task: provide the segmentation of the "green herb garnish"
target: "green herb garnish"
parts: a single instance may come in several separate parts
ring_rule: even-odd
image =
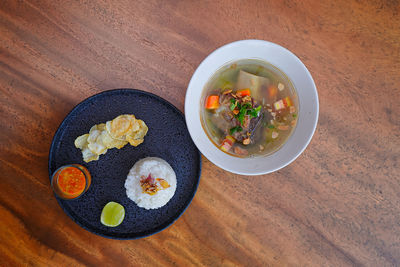
[[[251,104],[249,103],[244,103],[242,106],[242,108],[248,109],[251,108]]]
[[[243,107],[242,107],[239,112],[236,116],[241,125],[243,125],[244,118],[246,111],[247,110]]]
[[[259,113],[261,109],[261,105],[256,108],[254,108],[250,110],[248,110],[247,114],[248,114],[252,117],[254,117],[252,118],[258,117]]]
[[[236,101],[233,97],[232,99],[230,99],[231,104],[230,105],[230,110],[232,111],[236,108],[237,104],[237,99]]]
[[[297,114],[294,114],[292,115],[294,119],[295,118],[297,117]]]
[[[269,125],[268,128],[273,129],[276,127],[273,125]]]
[[[235,116],[241,125],[243,125],[244,117],[245,115],[249,115],[252,117],[256,117],[258,116],[261,109],[261,105],[256,108],[252,108],[252,105],[249,103],[245,103],[241,105],[240,103],[237,103],[236,107],[234,109],[236,108],[239,109],[239,113],[236,115]],[[231,110],[233,110],[231,104]]]
[[[238,126],[237,126],[235,127],[234,127],[230,129],[230,133],[231,135],[235,133],[235,132],[239,132],[243,130],[242,127]]]

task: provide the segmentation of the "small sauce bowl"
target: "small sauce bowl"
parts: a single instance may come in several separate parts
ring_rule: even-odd
[[[63,199],[68,200],[76,199],[83,195],[89,188],[91,184],[91,175],[87,168],[79,164],[70,164],[61,167],[56,170],[52,176],[51,183],[53,190],[58,197]]]

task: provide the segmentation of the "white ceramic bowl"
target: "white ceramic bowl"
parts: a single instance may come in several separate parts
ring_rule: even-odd
[[[221,168],[234,173],[246,175],[258,175],[270,173],[280,169],[291,163],[302,153],[309,143],[314,133],[318,121],[319,107],[317,90],[313,80],[309,72],[303,63],[292,53],[288,50],[276,44],[270,42],[259,40],[242,40],[225,45],[212,52],[199,66],[194,73],[190,81],[187,91],[185,101],[185,116],[188,129],[191,136],[194,142],[203,155],[213,163]],[[200,103],[203,88],[215,72],[226,63],[239,60],[240,59],[259,59],[268,62],[277,67],[287,75],[293,84],[298,94],[299,105],[298,120],[297,125],[292,134],[283,146],[277,151],[272,154],[265,156],[242,158],[231,156],[223,152],[212,143],[202,128],[200,114]]]

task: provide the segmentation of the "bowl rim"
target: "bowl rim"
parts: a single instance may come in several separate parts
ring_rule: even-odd
[[[287,49],[277,44],[262,40],[251,39],[232,42],[218,48],[208,55],[199,65],[193,74],[187,88],[185,100],[185,117],[187,126],[190,134],[195,144],[202,154],[213,163],[219,167],[230,172],[245,175],[260,175],[270,173],[278,170],[288,165],[296,159],[306,148],[310,142],[316,129],[319,115],[319,106],[318,93],[313,79],[310,73],[304,64],[297,56]],[[290,137],[286,141],[283,146],[273,153],[265,156],[241,158],[235,157],[225,153],[215,146],[208,137],[201,125],[200,116],[200,99],[204,86],[216,71],[229,62],[240,60],[241,59],[259,59],[266,61],[279,69],[289,78],[296,90],[299,101],[298,122]]]

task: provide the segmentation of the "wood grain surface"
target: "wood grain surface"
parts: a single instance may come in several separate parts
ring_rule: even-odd
[[[271,1],[119,1],[97,0],[85,1],[1,0],[0,5],[0,238],[0,266],[237,266],[400,266],[400,1]],[[127,87],[153,92],[171,102],[183,111],[187,85],[196,67],[210,52],[227,43],[241,39],[262,39],[278,43],[295,53],[310,70],[318,89],[320,101],[320,116],[318,126],[312,141],[304,153],[288,167],[269,175],[250,177],[231,174],[220,169],[203,157],[203,170],[198,191],[192,203],[183,216],[165,231],[144,239],[124,241],[106,239],[87,232],[74,223],[61,209],[51,191],[47,169],[48,153],[52,138],[59,124],[74,106],[88,96],[107,89]]]

